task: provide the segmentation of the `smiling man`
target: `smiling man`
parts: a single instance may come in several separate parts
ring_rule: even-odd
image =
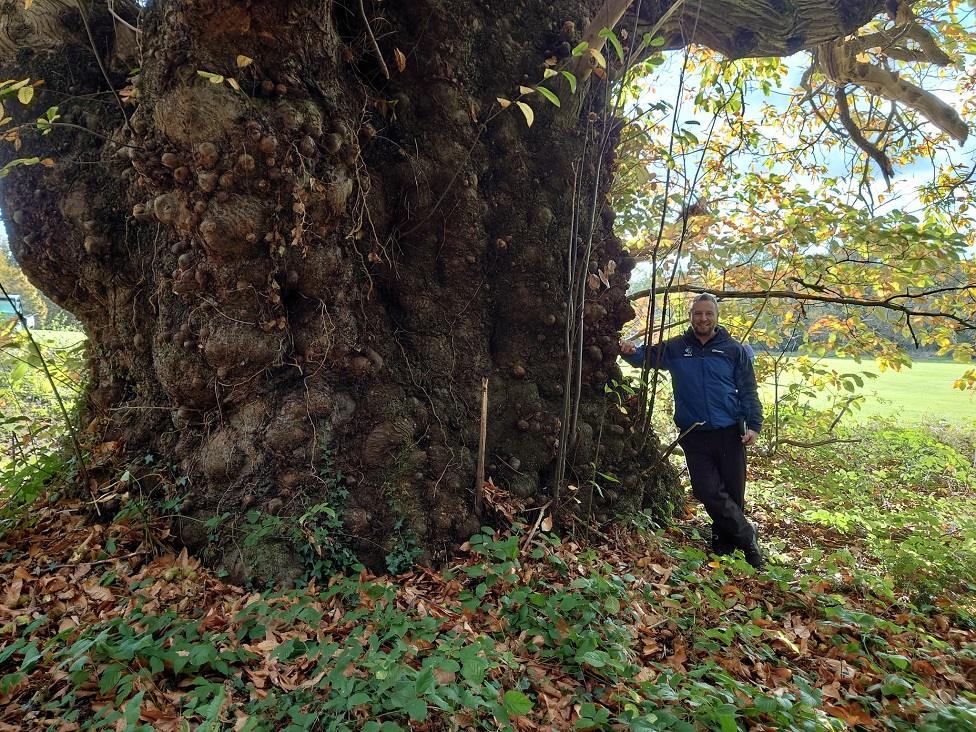
[[[712,521],[712,550],[718,554],[728,554],[738,548],[743,550],[746,560],[757,569],[764,565],[754,526],[747,521],[744,512],[746,465],[745,447],[755,442],[762,425],[762,409],[758,396],[751,349],[736,341],[718,323],[719,305],[714,295],[703,293],[693,299],[689,312],[691,325],[682,335],[647,348],[625,341],[620,344],[621,355],[629,364],[640,367],[646,362],[652,368],[669,370],[674,392],[675,422],[682,436],[680,442],[685,454],[694,495],[702,502]]]

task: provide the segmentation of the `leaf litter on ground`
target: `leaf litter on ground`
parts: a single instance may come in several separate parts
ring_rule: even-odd
[[[90,524],[83,504],[37,504],[23,524],[0,537],[0,731],[30,729],[354,729],[679,730],[714,729],[972,729],[976,719],[976,624],[964,606],[943,600],[921,607],[867,580],[855,561],[804,566],[788,549],[802,538],[775,516],[761,515],[767,536],[784,547],[766,573],[756,573],[740,558],[715,558],[701,551],[702,514],[667,530],[614,526],[584,542],[538,530],[537,520],[501,532],[485,529],[463,546],[456,562],[443,571],[418,567],[398,576],[336,575],[327,586],[261,593],[229,585],[185,553],[155,553],[169,532],[158,524],[151,542],[137,523]],[[802,526],[804,542],[829,548],[851,539],[831,527]],[[492,485],[492,503],[514,516],[504,491]]]

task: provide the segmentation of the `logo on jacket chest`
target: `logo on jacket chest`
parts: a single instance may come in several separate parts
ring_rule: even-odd
[[[683,355],[685,357],[693,357],[693,349],[689,346],[685,347]]]

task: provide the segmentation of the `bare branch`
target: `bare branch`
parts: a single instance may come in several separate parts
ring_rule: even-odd
[[[838,86],[835,91],[835,98],[840,119],[844,127],[847,131],[852,141],[872,158],[878,165],[882,172],[886,184],[890,186],[890,180],[894,173],[893,167],[886,154],[867,139],[852,118],[848,102],[846,89],[842,86]]]
[[[908,28],[908,36],[918,43],[928,62],[940,66],[947,66],[951,64],[952,60],[938,45],[934,38],[929,31],[916,22]]]
[[[818,302],[866,307],[877,307],[897,311],[911,317],[944,318],[959,323],[965,329],[976,329],[976,321],[966,319],[951,313],[938,311],[916,310],[904,305],[896,303],[895,299],[919,299],[948,292],[976,292],[976,282],[956,287],[947,287],[913,293],[908,292],[879,299],[808,293],[789,290],[757,290],[753,291],[719,290],[694,285],[682,284],[656,288],[653,294],[672,293],[697,293],[708,292],[720,299],[764,299],[768,298],[789,299],[801,302]],[[648,297],[653,293],[649,288],[631,294],[629,300],[635,300]]]
[[[374,52],[378,61],[382,74],[386,79],[390,79],[390,74],[372,29],[364,7],[363,0],[359,0],[359,4],[360,16],[363,21]]]
[[[860,443],[862,439],[852,439],[832,438],[811,442],[804,442],[785,438],[778,440],[778,445],[788,445],[803,448],[812,448],[830,444],[838,444],[836,443],[851,444]]]

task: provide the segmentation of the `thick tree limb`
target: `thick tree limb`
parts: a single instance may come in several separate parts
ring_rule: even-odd
[[[665,48],[679,48],[694,42],[716,50],[731,59],[754,57],[790,55],[804,48],[812,48],[822,43],[849,35],[881,11],[885,4],[883,0],[795,0],[791,2],[771,0],[688,0],[674,19],[662,28],[667,42]],[[639,35],[645,32],[661,18],[660,3],[642,3],[637,21]]]
[[[852,297],[802,292],[790,290],[757,290],[751,291],[725,290],[717,291],[710,288],[684,284],[667,287],[657,288],[653,294],[672,293],[697,293],[708,292],[720,299],[758,299],[773,298],[867,307],[877,307],[900,312],[911,317],[945,318],[957,322],[966,329],[976,329],[976,321],[968,320],[950,313],[938,311],[916,310],[895,300],[918,299],[948,292],[976,292],[976,282],[961,286],[940,288],[913,293],[903,293],[879,299]],[[630,299],[635,300],[647,297],[653,293],[649,288],[631,294]]]
[[[603,6],[590,18],[583,34],[583,41],[587,43],[588,48],[601,53],[608,40],[600,34],[603,29],[612,29],[619,23],[626,13],[634,4],[634,0],[605,0]],[[641,29],[641,33],[650,33],[653,37],[681,8],[687,0],[678,0],[650,27]],[[594,61],[593,55],[585,52],[575,63],[572,71],[580,79],[586,78],[592,70]]]
[[[913,16],[909,4],[901,3],[894,29],[859,38],[848,36],[887,6],[883,0],[800,0],[788,3],[768,0],[703,0],[683,3],[680,13],[663,23],[660,9],[653,3],[642,3],[635,19],[624,17],[631,25],[635,20],[638,34],[646,32],[652,25],[665,33],[667,48],[679,48],[696,42],[719,51],[731,59],[792,54],[804,48],[816,49],[816,58],[828,78],[837,85],[856,84],[871,93],[914,109],[958,141],[965,142],[969,129],[956,111],[932,94],[880,66],[858,60],[858,53],[879,45],[892,58],[916,60],[944,66],[952,62],[932,36]],[[874,145],[862,143],[854,133],[849,115],[844,124],[857,143],[890,175],[890,166]],[[613,5],[615,11],[623,0],[607,0],[606,6]],[[907,40],[914,41],[918,48],[908,48]]]
[[[20,48],[32,48],[39,51],[58,48],[66,43],[78,43],[84,36],[84,27],[79,24],[72,28],[62,20],[67,13],[77,13],[77,8],[72,0],[35,0],[27,10],[24,9],[24,1],[0,4],[0,58],[12,58]]]
[[[885,69],[877,65],[858,60],[859,49],[854,41],[845,39],[821,44],[817,50],[817,59],[827,78],[840,86],[847,84],[858,85],[870,93],[901,103],[919,112],[931,122],[961,143],[968,138],[968,127],[956,111],[933,94],[904,79],[896,72]]]

